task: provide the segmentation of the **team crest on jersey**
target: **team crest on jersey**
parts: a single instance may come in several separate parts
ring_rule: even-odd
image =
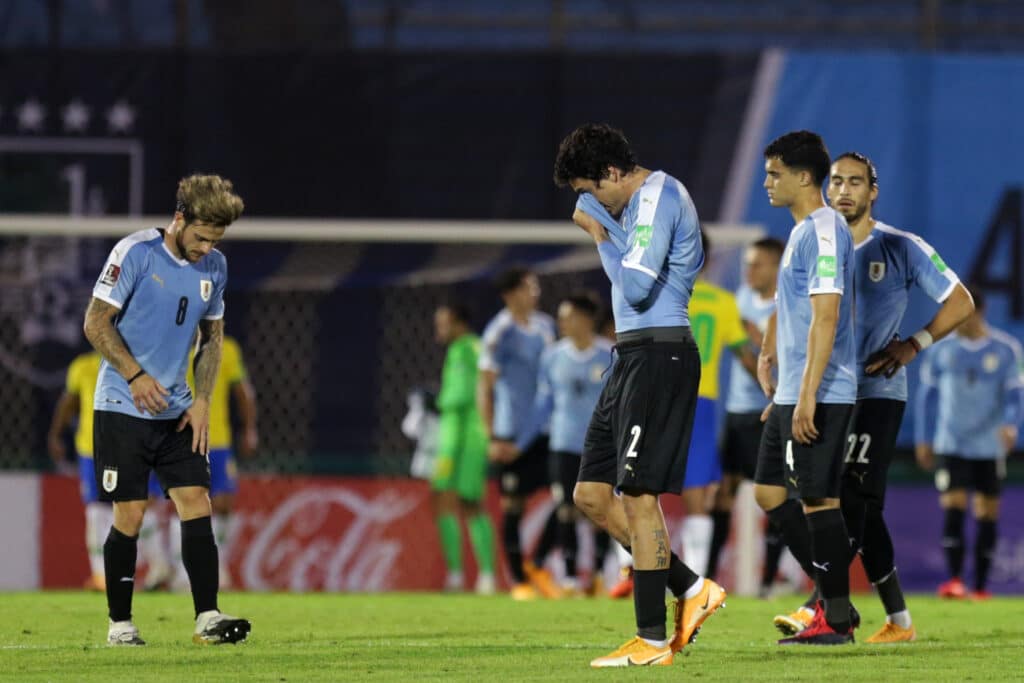
[[[113,287],[118,281],[121,269],[117,264],[110,264],[101,278],[101,283]]]
[[[212,293],[212,280],[200,280],[200,293],[201,297],[204,302],[209,301],[210,297]]]
[[[118,475],[117,470],[113,468],[105,468],[103,473],[102,482],[102,486],[105,492],[110,493],[114,491],[117,487]]]
[[[995,353],[988,353],[984,355],[982,363],[985,371],[989,373],[995,372],[998,368],[999,364],[999,356]]]
[[[873,262],[869,262],[869,267],[868,271],[869,279],[873,282],[879,282],[885,277],[885,262]]]

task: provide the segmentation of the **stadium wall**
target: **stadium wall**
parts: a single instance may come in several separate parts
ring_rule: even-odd
[[[241,483],[232,529],[231,574],[235,588],[264,591],[351,591],[440,590],[444,581],[444,566],[436,536],[427,483],[418,480],[350,477],[244,477]],[[76,478],[56,475],[8,474],[0,475],[0,494],[6,502],[17,503],[19,515],[4,515],[0,525],[0,547],[20,550],[6,553],[0,578],[2,590],[77,588],[89,572],[83,541],[84,521]],[[931,592],[946,575],[940,540],[942,519],[933,488],[896,486],[891,488],[887,516],[897,549],[901,580],[907,590]],[[991,586],[994,592],[1024,594],[1024,526],[1004,524],[993,564]],[[552,503],[546,492],[532,498],[522,525],[528,548],[536,542]],[[1004,520],[1024,517],[1024,486],[1007,488],[1003,498]],[[683,514],[676,496],[663,499],[670,536],[677,542]],[[724,581],[732,585],[731,571],[737,557],[736,544],[731,542],[723,554]],[[589,569],[590,541],[585,539],[580,554],[582,569]],[[853,574],[854,589],[869,589],[859,566]],[[465,547],[469,586],[475,577],[470,548]],[[495,489],[488,496],[491,515],[498,519]],[[603,568],[611,579],[615,568],[610,564]],[[503,581],[509,577],[502,567]]]

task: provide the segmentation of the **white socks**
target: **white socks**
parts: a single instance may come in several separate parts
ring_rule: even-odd
[[[912,624],[911,618],[908,610],[904,609],[904,610],[887,616],[887,622],[893,623],[905,629],[909,629]]]
[[[706,575],[709,559],[711,542],[713,531],[713,521],[709,515],[696,515],[690,514],[684,519],[681,530],[681,539],[683,554],[682,560],[689,568],[699,575]]]

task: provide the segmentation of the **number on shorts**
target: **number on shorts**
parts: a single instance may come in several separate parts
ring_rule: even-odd
[[[186,316],[189,300],[187,296],[182,296],[179,301],[176,317],[176,324],[180,326],[184,323]]]
[[[792,440],[787,440],[786,449],[785,461],[787,465],[791,471],[795,471],[795,466],[793,450],[793,444]]]
[[[631,441],[626,456],[628,458],[635,458],[639,456],[636,450],[636,446],[639,440],[642,431],[640,425],[634,425],[631,429],[632,440]]]
[[[868,452],[871,444],[871,434],[864,433],[859,435],[851,433],[848,437],[848,448],[845,460],[846,463],[865,464],[869,464]],[[854,454],[858,440],[860,441],[860,449],[855,459]]]

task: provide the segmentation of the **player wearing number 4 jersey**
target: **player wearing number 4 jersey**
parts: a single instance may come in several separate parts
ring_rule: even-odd
[[[907,399],[907,379],[905,367],[919,352],[957,327],[973,310],[971,296],[931,246],[916,235],[893,228],[873,218],[870,210],[879,193],[877,171],[869,159],[860,153],[852,152],[840,155],[832,166],[828,194],[831,205],[847,219],[855,247],[855,275],[858,390],[857,401],[845,459],[841,497],[843,513],[854,553],[860,552],[867,577],[877,589],[887,614],[885,626],[867,640],[872,644],[913,640],[916,634],[897,578],[893,544],[883,517],[886,480]],[[925,328],[905,339],[899,338],[899,328],[908,304],[910,290],[916,286],[942,306]]]
[[[703,258],[696,210],[684,186],[669,175],[640,167],[623,133],[606,125],[587,124],[576,129],[561,142],[555,165],[555,183],[570,187],[580,195],[573,220],[594,239],[609,281],[617,334],[616,359],[588,427],[573,501],[595,522],[631,551],[634,562],[636,636],[608,655],[592,660],[592,668],[671,664],[675,653],[692,641],[705,619],[722,605],[726,594],[715,582],[701,578],[672,554],[658,496],[682,491],[700,378],[700,359],[689,325],[687,307]],[[670,642],[666,637],[664,594],[667,586],[676,595],[675,632]]]
[[[94,288],[84,324],[85,336],[103,357],[94,398],[94,454],[97,483],[103,499],[113,501],[114,522],[103,548],[109,616],[108,645],[144,645],[130,617],[138,538],[146,507],[148,478],[152,469],[174,503],[181,522],[182,559],[189,577],[196,617],[193,642],[211,644],[242,641],[250,630],[249,622],[218,612],[218,553],[211,522],[209,451],[209,409],[220,360],[223,336],[224,292],[227,279],[226,258],[214,248],[241,213],[243,205],[229,181],[216,176],[195,175],[179,182],[175,215],[168,228],[144,230],[123,239],[115,245]],[[195,362],[195,399],[186,381],[187,360],[198,331],[199,346]]]
[[[831,164],[826,146],[817,134],[799,130],[776,139],[765,149],[766,188],[771,205],[788,208],[796,224],[790,234],[778,276],[777,312],[769,321],[758,364],[759,379],[767,394],[773,392],[771,370],[778,357],[778,387],[763,432],[755,479],[755,495],[759,504],[780,528],[793,555],[820,587],[824,603],[813,623],[792,638],[781,640],[780,644],[841,644],[853,641],[853,626],[849,600],[849,545],[839,502],[841,467],[848,428],[856,397],[855,350],[853,328],[853,248],[851,235],[843,217],[824,205],[821,190]],[[793,492],[802,500],[804,510],[788,493]]]

